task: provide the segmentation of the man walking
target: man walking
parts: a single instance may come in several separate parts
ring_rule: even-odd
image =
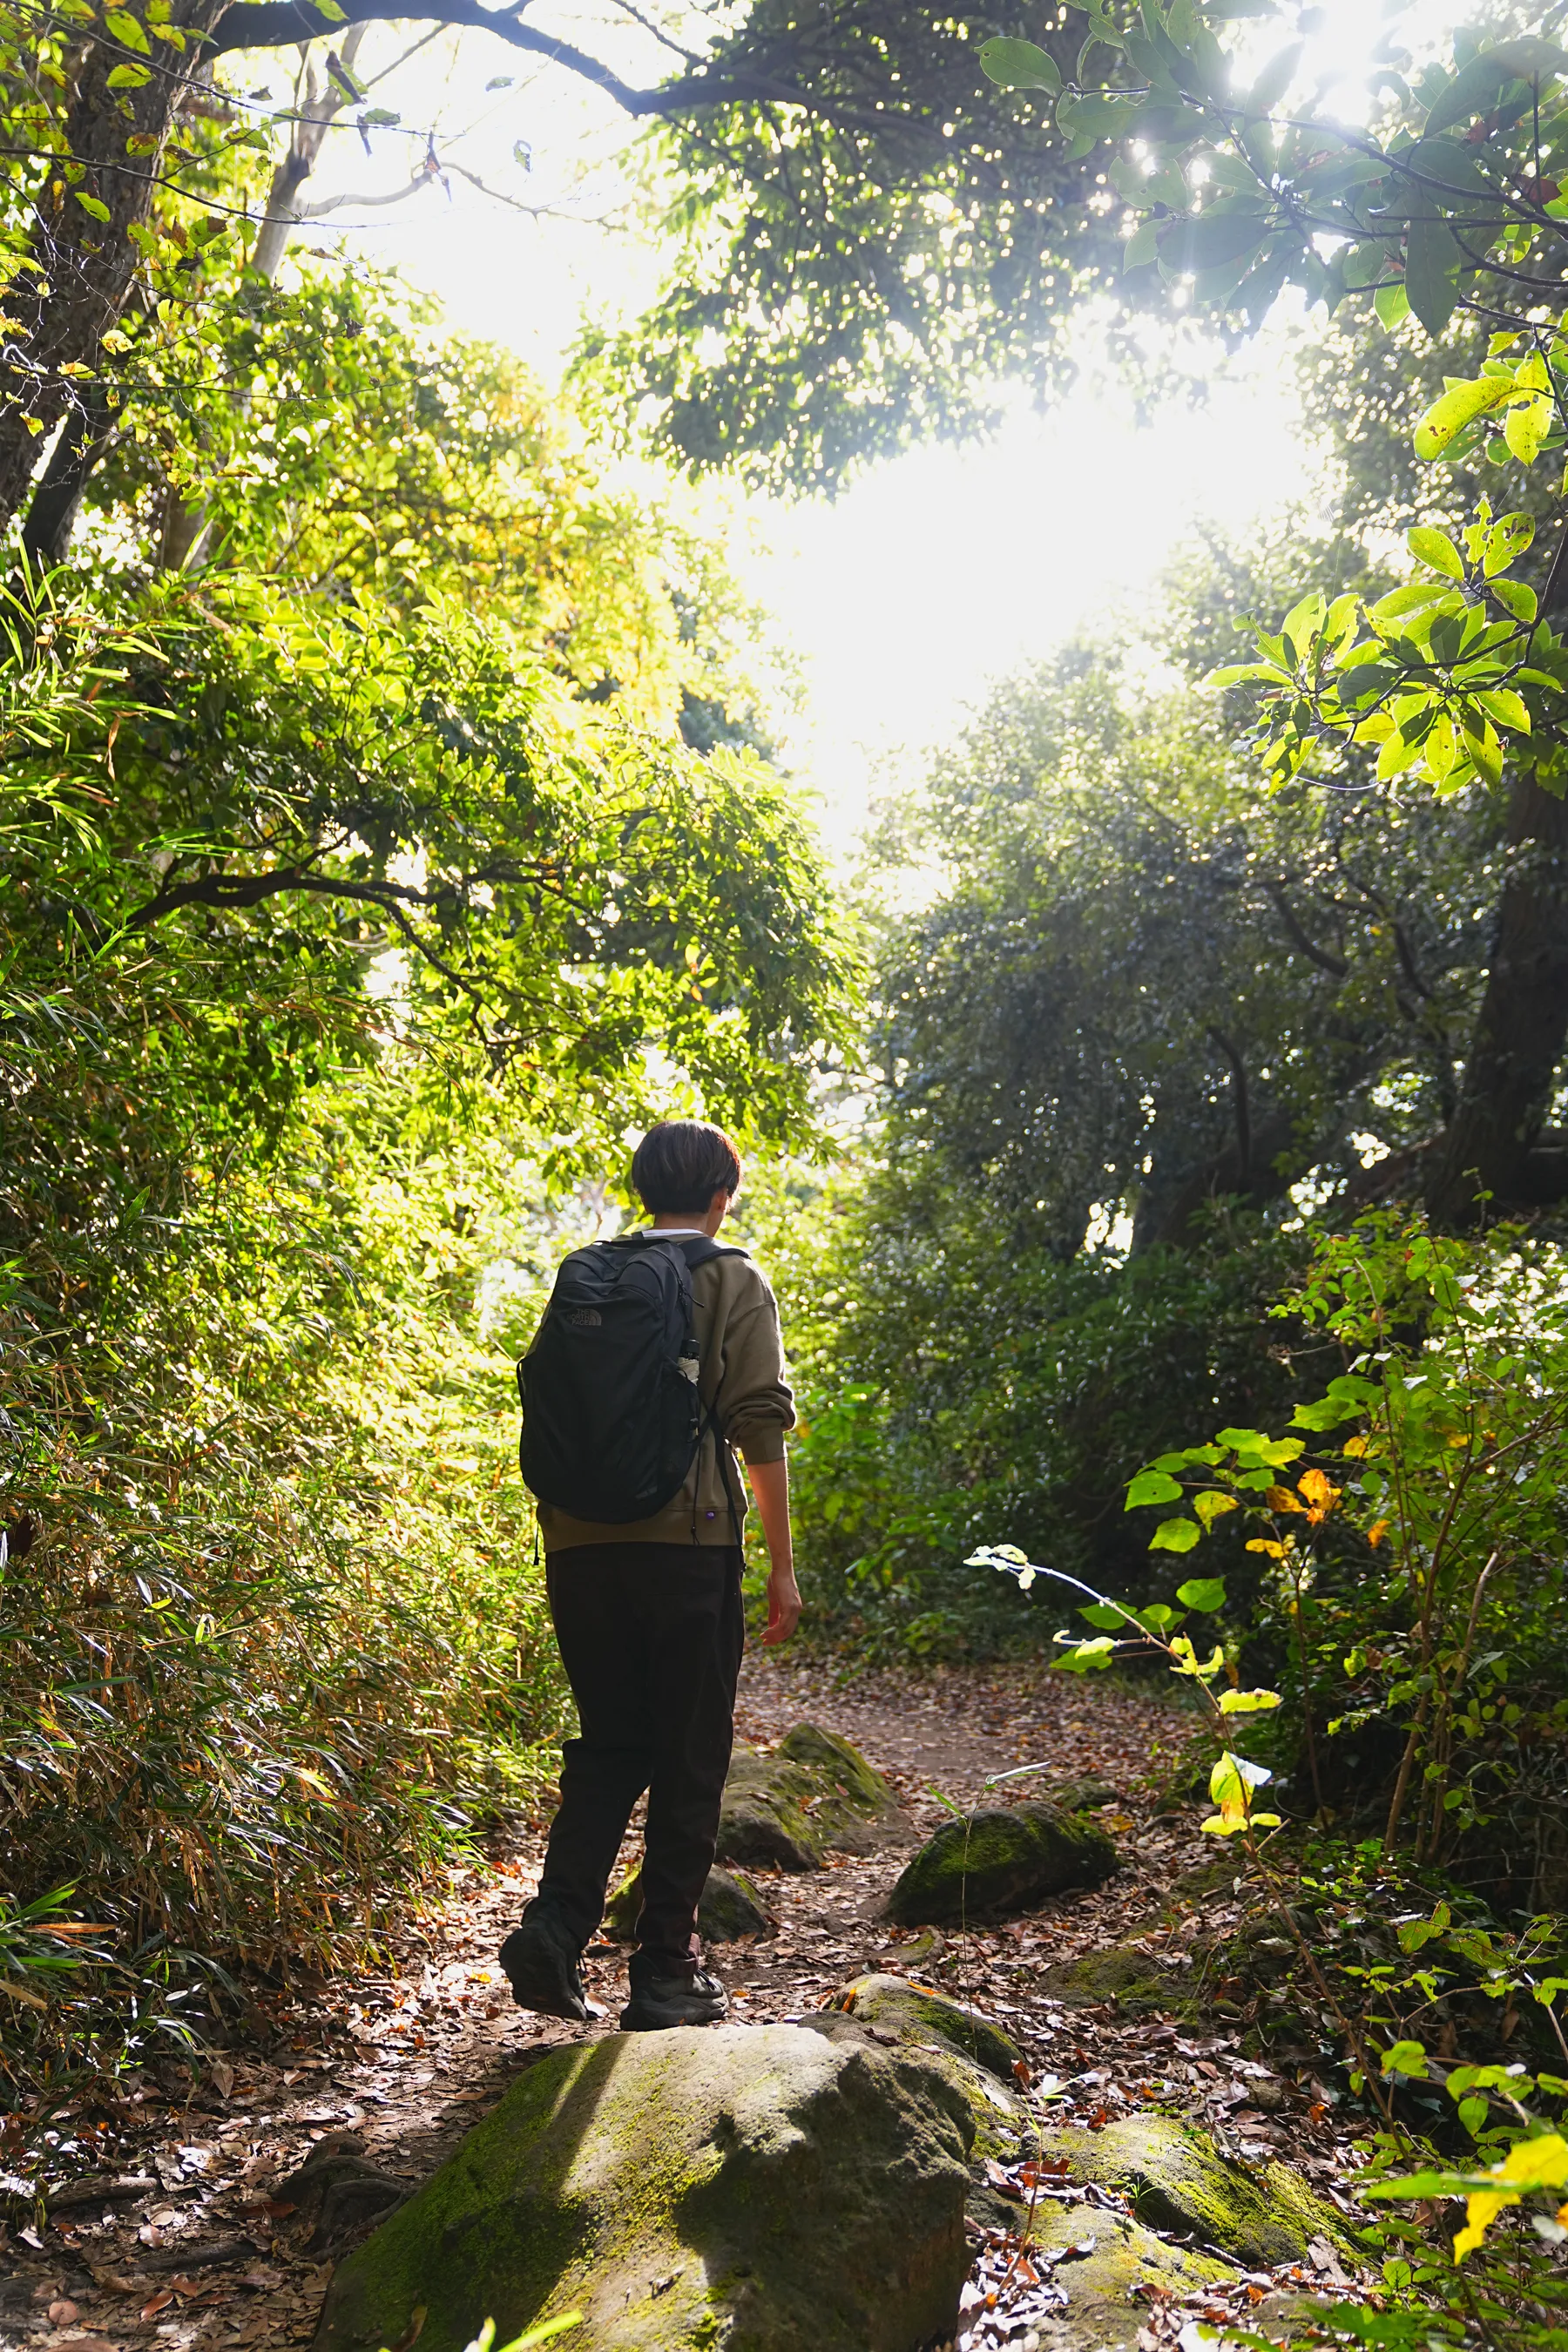
[[[767,1644],[789,1639],[802,1610],[794,1573],[784,1435],[795,1422],[773,1292],[747,1255],[715,1239],[742,1181],[739,1154],[718,1127],[674,1119],[653,1127],[635,1153],[631,1176],[651,1223],[569,1256],[520,1376],[524,1402],[522,1460],[545,1543],[548,1597],[558,1643],[578,1711],[580,1736],[564,1743],[561,1790],[538,1894],[500,1954],[518,2004],[549,2015],[587,2019],[580,1956],[600,1923],[610,1874],[637,1798],[648,1791],[640,1908],[624,2031],[715,2022],[728,2012],[724,1987],[701,1966],[695,1913],[713,1859],[743,1642],[742,1534],[747,1505],[734,1454],[743,1456],[769,1551]]]

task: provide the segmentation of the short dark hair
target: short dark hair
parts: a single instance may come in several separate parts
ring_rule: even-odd
[[[703,1121],[680,1119],[660,1121],[648,1130],[635,1153],[631,1171],[633,1183],[649,1213],[706,1213],[715,1192],[722,1189],[732,1196],[740,1187],[742,1167],[734,1145],[720,1127]]]

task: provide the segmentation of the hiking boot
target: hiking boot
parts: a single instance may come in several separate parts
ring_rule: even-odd
[[[531,1910],[500,1949],[499,1961],[510,1984],[514,2000],[520,2007],[549,2016],[586,2023],[598,2011],[587,2001],[576,1947],[568,1933],[549,1913]]]
[[[623,2032],[644,2032],[721,2022],[728,2014],[729,2005],[726,1990],[717,1978],[699,1969],[689,1973],[654,1976],[634,1982],[630,2000],[621,2013],[620,2025]]]

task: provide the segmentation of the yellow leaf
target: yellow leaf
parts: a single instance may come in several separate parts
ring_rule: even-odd
[[[1560,2188],[1568,2184],[1568,2143],[1557,2133],[1544,2133],[1517,2143],[1501,2162],[1489,2169],[1498,2187],[1472,2192],[1467,2201],[1467,2226],[1454,2239],[1454,2258],[1457,2263],[1482,2242],[1488,2228],[1504,2208],[1519,2202],[1523,2189],[1540,2188]]]
[[[1468,2252],[1481,2244],[1490,2223],[1504,2208],[1519,2201],[1517,2192],[1473,2192],[1467,2200],[1467,2226],[1454,2237],[1453,2246],[1455,2264],[1461,2263]]]
[[[1368,1441],[1365,1436],[1357,1435],[1346,1440],[1340,1449],[1342,1454],[1351,1458],[1363,1458],[1368,1451]]]
[[[1387,1517],[1379,1517],[1367,1531],[1367,1539],[1370,1546],[1376,1548],[1386,1533],[1391,1523]]]
[[[1306,1507],[1291,1490],[1279,1485],[1268,1487],[1265,1498],[1269,1507],[1276,1511],[1300,1514],[1305,1512]]]
[[[1286,1556],[1286,1547],[1281,1543],[1268,1539],[1254,1538],[1247,1543],[1246,1549],[1250,1551],[1258,1552],[1275,1559],[1283,1559]]]

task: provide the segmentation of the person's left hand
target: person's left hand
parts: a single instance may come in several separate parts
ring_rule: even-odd
[[[771,1570],[767,1583],[768,1620],[762,1639],[764,1645],[776,1645],[788,1640],[796,1630],[802,1612],[802,1601],[792,1566]]]

